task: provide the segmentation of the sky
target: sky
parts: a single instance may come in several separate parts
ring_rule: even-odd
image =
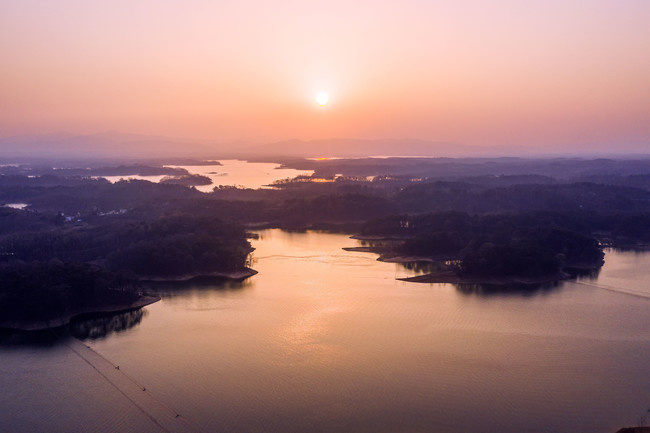
[[[372,139],[408,138],[491,146],[499,145],[540,147],[650,151],[650,0],[529,0],[457,1],[389,0],[268,1],[138,0],[0,0],[0,136],[65,132],[85,134],[109,130],[209,140],[263,142],[290,139],[317,139],[337,137]],[[329,104],[319,107],[314,98],[319,91],[329,92]]]

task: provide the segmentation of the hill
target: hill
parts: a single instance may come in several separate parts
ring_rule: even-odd
[[[213,146],[194,142],[155,136],[123,133],[112,131],[87,135],[59,134],[29,135],[9,137],[0,139],[0,157],[6,160],[21,159],[31,160],[100,159],[139,159],[189,157],[205,158],[214,154],[215,150]]]
[[[290,140],[254,146],[241,150],[245,153],[260,156],[284,156],[310,158],[327,157],[356,157],[379,156],[446,156],[475,155],[487,154],[495,150],[485,148],[454,143],[422,140],[403,139],[366,140],[356,139],[336,138],[332,139],[308,140]]]

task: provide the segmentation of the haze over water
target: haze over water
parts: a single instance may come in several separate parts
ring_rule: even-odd
[[[638,419],[650,388],[650,300],[646,289],[650,274],[650,255],[607,251],[606,263],[597,280],[563,284],[538,291],[495,294],[463,292],[448,284],[430,285],[399,282],[394,278],[414,274],[398,265],[376,261],[374,254],[343,251],[342,247],[359,245],[345,235],[264,230],[254,243],[257,275],[241,283],[213,284],[158,288],[163,300],[146,308],[144,316],[135,318],[133,328],[85,342],[147,388],[148,392],[206,431],[251,432],[388,432],[392,431],[499,432],[611,432]],[[159,431],[157,426],[65,345],[50,347],[0,346],[0,367],[3,379],[1,431],[76,431],[113,431],[127,425],[133,431]],[[604,281],[610,289],[623,286],[646,292],[636,296],[593,287]]]

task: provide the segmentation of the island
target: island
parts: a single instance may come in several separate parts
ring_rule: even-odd
[[[568,228],[576,223],[565,215],[554,220],[548,213],[498,214],[475,216],[458,212],[429,213],[429,214],[396,216],[368,222],[357,238],[364,239],[368,246],[361,246],[358,250],[378,253],[382,261],[405,262],[428,261],[430,270],[427,274],[401,279],[408,282],[505,285],[510,284],[543,284],[574,277],[578,274],[601,268],[604,254],[598,240],[586,233]]]
[[[173,184],[187,186],[210,185],[214,182],[207,176],[196,174],[186,174],[188,175],[176,176],[166,176],[161,179],[159,183],[166,184]]]

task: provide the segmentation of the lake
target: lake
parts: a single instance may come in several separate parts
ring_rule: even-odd
[[[300,170],[285,168],[276,163],[250,162],[242,160],[219,160],[220,165],[169,165],[165,167],[182,168],[193,174],[197,174],[209,177],[213,183],[209,185],[197,185],[196,189],[203,192],[211,192],[214,187],[221,185],[244,187],[253,189],[266,188],[276,181],[303,175],[310,175],[314,172],[310,170]],[[114,183],[122,179],[132,179],[147,180],[153,182],[159,182],[164,176],[147,176],[132,175],[128,176],[101,176]]]
[[[2,380],[0,431],[15,432],[121,431],[292,432],[614,432],[622,426],[634,425],[650,403],[650,254],[608,250],[599,276],[531,291],[502,292],[442,284],[405,283],[395,279],[416,273],[397,264],[378,262],[375,255],[341,250],[359,244],[345,235],[312,232],[294,233],[264,229],[253,243],[257,275],[239,283],[196,283],[155,287],[163,300],[138,312],[78,324],[74,331],[83,341],[65,337],[47,344],[5,344],[0,347],[0,373]]]

